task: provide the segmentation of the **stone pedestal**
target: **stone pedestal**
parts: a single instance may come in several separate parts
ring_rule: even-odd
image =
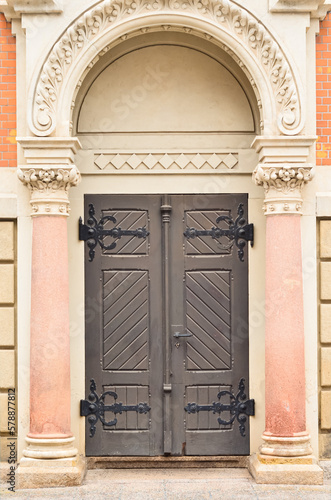
[[[254,172],[255,182],[265,188],[266,240],[266,271],[265,380],[265,430],[262,436],[263,441],[258,454],[251,457],[249,468],[252,475],[258,483],[309,484],[323,484],[323,473],[312,454],[309,434],[306,428],[304,325],[301,234],[302,188],[312,175],[312,166],[303,162],[313,139],[298,137],[294,138],[258,138],[253,142],[262,160]]]
[[[31,201],[33,221],[32,250],[30,357],[30,430],[26,438],[27,446],[23,453],[17,473],[18,488],[30,488],[73,485],[80,484],[84,471],[84,464],[78,456],[71,430],[70,358],[68,257],[67,238],[67,217],[69,213],[68,189],[79,181],[80,175],[73,162],[73,157],[77,147],[77,139],[27,139],[21,141],[28,165],[20,167],[19,178],[31,189]]]
[[[312,484],[319,485],[323,484],[323,471],[317,464],[317,460],[313,457],[288,459],[283,457],[277,457],[266,459],[258,454],[254,454],[250,457],[249,466],[249,471],[257,483],[262,484]]]
[[[71,458],[61,458],[49,460],[28,458],[24,457],[21,461],[16,473],[17,483],[16,489],[46,488],[53,487],[75,486],[80,485],[84,477],[85,471],[85,460],[77,455]]]

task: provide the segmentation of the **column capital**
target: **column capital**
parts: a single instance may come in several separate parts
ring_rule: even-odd
[[[311,148],[316,140],[316,136],[298,136],[292,137],[274,136],[261,136],[255,138],[252,144],[259,156],[259,162],[253,173],[253,178],[256,184],[263,187],[265,191],[264,211],[265,215],[286,214],[291,214],[302,215],[302,189],[304,185],[312,179],[314,172],[314,165],[307,162]]]
[[[256,184],[264,187],[265,193],[265,197],[263,209],[266,215],[282,214],[287,213],[297,214],[302,215],[302,188],[308,181],[312,179],[314,173],[312,164],[279,163],[273,164],[262,164],[260,162],[253,172],[253,177]]]
[[[70,212],[68,194],[69,188],[77,185],[80,181],[81,176],[79,171],[74,163],[74,158],[76,153],[81,146],[78,138],[45,138],[29,137],[16,139],[23,149],[26,165],[20,165],[18,169],[18,177],[29,189],[31,193],[32,216],[47,215],[60,215],[68,216]]]

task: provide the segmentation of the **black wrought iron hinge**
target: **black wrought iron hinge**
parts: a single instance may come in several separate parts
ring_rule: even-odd
[[[252,247],[254,242],[254,228],[253,224],[246,224],[246,220],[243,216],[244,212],[243,204],[239,204],[237,212],[238,216],[234,221],[232,217],[228,216],[219,216],[216,220],[216,224],[219,224],[219,222],[224,221],[228,223],[229,227],[225,229],[215,226],[208,230],[201,230],[191,227],[187,227],[184,233],[187,239],[203,236],[210,236],[214,239],[219,239],[225,235],[231,241],[226,244],[221,244],[222,249],[227,250],[231,249],[234,244],[238,247],[238,254],[240,261],[244,261],[244,249],[246,242],[250,241]]]
[[[109,411],[115,414],[122,414],[123,412],[134,411],[140,414],[145,414],[150,411],[151,408],[145,402],[134,405],[124,405],[121,403],[114,403],[110,405],[105,405],[105,396],[111,396],[116,400],[118,397],[117,393],[113,391],[106,391],[100,396],[97,395],[96,390],[96,385],[94,379],[91,379],[90,389],[90,393],[87,400],[80,400],[80,415],[83,416],[88,417],[88,421],[90,425],[90,437],[94,437],[96,430],[96,424],[99,419],[103,425],[110,426],[116,425],[117,421],[116,416],[113,420],[107,421],[105,419],[105,412]]]
[[[110,250],[116,248],[116,241],[114,241],[107,246],[104,242],[104,237],[109,236],[115,239],[119,239],[123,236],[133,236],[146,239],[149,233],[144,226],[133,230],[126,230],[119,227],[114,227],[110,229],[105,229],[104,224],[109,221],[116,224],[116,218],[112,216],[104,216],[98,222],[95,216],[95,209],[93,204],[89,204],[89,217],[87,221],[87,225],[83,224],[82,217],[79,218],[79,240],[86,241],[89,248],[89,262],[93,261],[95,254],[95,248],[98,244],[105,250]]]
[[[194,402],[189,404],[184,408],[187,413],[192,414],[202,411],[211,411],[215,414],[220,414],[223,412],[229,412],[231,416],[228,420],[225,420],[220,417],[217,419],[219,424],[224,425],[228,425],[233,423],[237,419],[241,436],[245,437],[245,424],[247,420],[247,416],[253,416],[255,413],[255,401],[252,399],[247,399],[245,392],[245,386],[244,381],[246,380],[242,378],[239,383],[238,387],[239,391],[235,397],[230,391],[222,391],[218,393],[217,397],[219,400],[226,395],[230,396],[230,404],[223,404],[221,401],[212,403],[208,405],[199,405]]]

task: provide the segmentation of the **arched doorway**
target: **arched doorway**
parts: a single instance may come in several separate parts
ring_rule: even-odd
[[[51,468],[59,458],[68,458],[68,467],[76,467],[73,437],[70,428],[70,388],[68,374],[71,361],[74,378],[71,402],[74,416],[71,423],[82,454],[85,450],[82,430],[86,422],[78,418],[77,394],[83,396],[84,365],[84,342],[79,334],[85,329],[79,315],[85,298],[82,285],[83,245],[77,242],[76,220],[83,212],[83,195],[90,194],[151,195],[179,196],[206,193],[248,193],[250,205],[255,207],[254,216],[259,217],[263,194],[248,180],[254,168],[255,183],[264,186],[266,194],[265,209],[269,226],[286,247],[291,243],[292,255],[300,255],[300,218],[302,207],[301,188],[311,177],[311,166],[305,162],[315,138],[297,135],[303,130],[305,109],[300,82],[279,42],[256,17],[233,2],[217,2],[202,8],[200,3],[172,2],[165,4],[151,3],[130,7],[105,0],[81,14],[59,37],[40,68],[31,78],[28,111],[27,137],[20,140],[27,163],[19,170],[19,177],[32,191],[31,202],[34,219],[34,249],[57,243],[58,254],[50,278],[57,293],[62,289],[60,313],[47,317],[53,306],[53,296],[48,296],[46,283],[41,272],[32,276],[32,288],[31,355],[31,372],[30,431],[26,439],[28,446],[23,452],[24,457],[44,459]],[[169,82],[178,82],[169,91],[179,90],[178,75],[182,74],[186,61],[196,61],[186,68],[189,73],[203,55],[202,67],[215,67],[228,83],[225,95],[236,96],[234,108],[228,106],[234,99],[216,100],[213,107],[201,98],[186,103],[186,122],[177,121],[174,134],[165,113],[156,113],[156,125],[161,115],[168,128],[157,133],[148,121],[139,119],[139,110],[148,92],[155,92],[147,78],[147,92],[138,77],[135,92],[126,82],[114,84],[118,99],[112,106],[113,116],[93,131],[86,128],[94,114],[93,99],[88,107],[88,88],[98,96],[98,85],[111,66],[121,72],[134,53],[142,60],[150,52],[161,45],[163,53],[175,46],[180,48],[174,56],[178,66]],[[272,399],[272,391],[265,391],[268,398],[264,453],[275,454],[274,443],[280,437],[282,456],[310,455],[309,436],[306,430],[304,404],[303,322],[295,322],[283,294],[279,310],[284,309],[288,314],[269,321],[267,346],[269,354],[268,385],[275,386],[273,365],[280,360],[277,376],[282,376],[282,384],[288,386],[286,358],[276,358],[273,341],[298,358],[294,374],[290,380],[289,398],[294,404],[289,413],[280,390]],[[61,385],[61,412],[54,412],[53,402],[59,397],[59,388],[49,376],[47,361],[38,357],[38,348],[44,332],[42,317],[51,326],[52,340],[58,348],[53,362]],[[71,292],[70,300],[71,314],[82,327],[76,338],[71,337],[71,360],[69,358],[68,281],[66,250],[66,218],[69,214],[68,189],[78,183],[81,174],[75,164],[79,165],[84,180],[70,198],[72,216],[69,220],[69,249]],[[256,390],[263,402],[263,354],[256,358],[257,350],[251,349],[250,367],[259,373],[260,385],[254,381]],[[202,113],[204,130],[198,130],[195,110],[201,105],[210,111],[214,123],[224,127],[223,134],[211,129],[207,116]],[[222,120],[214,110],[220,105],[238,112],[237,102],[242,104],[244,120]],[[279,268],[281,254],[270,252],[267,279],[272,279],[276,289],[280,281],[274,270]],[[303,318],[301,262],[297,260],[296,299],[300,318]],[[254,271],[259,270],[264,280],[263,251],[254,249]],[[281,323],[290,316],[287,326],[295,324],[295,350]],[[46,258],[33,250],[34,269],[49,268]],[[172,113],[182,108],[183,91],[172,95]],[[135,125],[131,130],[117,112],[127,117],[128,107]],[[215,81],[214,75],[204,86],[210,99]],[[290,437],[287,428],[277,426],[284,416],[292,424]],[[143,37],[155,34],[160,38],[149,45]],[[255,432],[253,451],[258,448],[260,432]],[[81,131],[76,126],[78,109],[82,115]],[[103,120],[102,99],[95,108]],[[263,323],[253,333],[262,339]],[[163,40],[160,34],[169,32],[174,40]],[[121,92],[124,87],[130,93],[123,103]],[[256,298],[262,287],[251,287]],[[84,148],[77,154],[80,144],[75,134],[79,135]],[[263,222],[260,226],[260,245],[264,235]],[[254,151],[247,142],[260,132],[253,142]],[[117,119],[119,133],[111,129]],[[157,146],[151,152],[151,137]],[[294,228],[286,223],[288,215]],[[34,469],[27,460],[26,469]],[[194,92],[194,82],[190,82],[190,89]],[[57,259],[64,270],[57,268]],[[45,238],[50,232],[54,239]],[[139,72],[145,82],[146,74]],[[286,269],[281,267],[285,279]],[[134,47],[136,41],[142,45]]]
[[[95,246],[92,253],[85,249],[85,338],[86,400],[81,414],[91,417],[88,401],[94,391],[106,394],[103,401],[108,409],[101,418],[105,425],[92,418],[92,425],[86,424],[86,452],[87,456],[124,455],[248,455],[250,451],[248,416],[253,413],[252,405],[240,421],[233,418],[233,394],[237,394],[239,381],[248,395],[249,372],[248,325],[248,248],[242,256],[230,235],[238,218],[241,225],[247,227],[249,178],[246,174],[253,170],[255,161],[249,146],[259,130],[260,119],[256,98],[245,74],[221,48],[191,35],[182,33],[157,32],[134,38],[117,46],[100,59],[81,86],[74,113],[74,133],[80,140],[82,147],[77,165],[83,176],[85,219],[105,217],[102,227],[109,233],[101,240],[108,249]],[[95,195],[84,176],[117,176],[119,195],[101,182]],[[212,193],[204,188],[209,179],[220,174],[229,177],[222,187],[216,185]],[[126,184],[127,176],[134,177],[135,193],[128,194]],[[110,231],[114,224],[122,233],[113,240]],[[202,180],[198,189],[187,186],[197,177]],[[170,189],[163,186],[165,176],[174,184]],[[100,306],[91,312],[91,307],[96,300]],[[90,393],[91,378],[97,385]],[[243,175],[246,180],[238,187],[238,181]],[[213,231],[224,231],[222,238]]]

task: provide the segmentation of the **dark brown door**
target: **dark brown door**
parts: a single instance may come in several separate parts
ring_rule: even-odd
[[[104,229],[121,228],[122,236],[105,236],[102,240],[104,247],[115,243],[111,249],[102,249],[98,244],[92,261],[86,255],[86,392],[90,393],[90,378],[95,380],[97,394],[109,391],[117,395],[116,401],[113,394],[105,395],[104,404],[122,403],[123,412],[105,411],[105,421],[113,424],[108,426],[97,422],[95,435],[91,438],[86,424],[86,453],[90,456],[125,455],[155,456],[164,454],[181,455],[237,455],[249,453],[249,423],[245,422],[245,432],[239,432],[238,420],[226,425],[232,416],[230,411],[215,412],[214,403],[220,402],[230,406],[231,396],[226,392],[218,399],[219,392],[224,391],[237,395],[239,381],[244,377],[248,394],[248,320],[247,249],[244,261],[239,260],[236,247],[227,236],[216,238],[209,234],[212,228],[229,228],[229,219],[236,220],[238,207],[242,203],[247,219],[247,195],[89,195],[85,198],[86,206],[85,220],[88,220],[88,206],[93,203],[96,218],[109,217],[103,224]],[[144,405],[145,411],[139,411],[139,404]]]

